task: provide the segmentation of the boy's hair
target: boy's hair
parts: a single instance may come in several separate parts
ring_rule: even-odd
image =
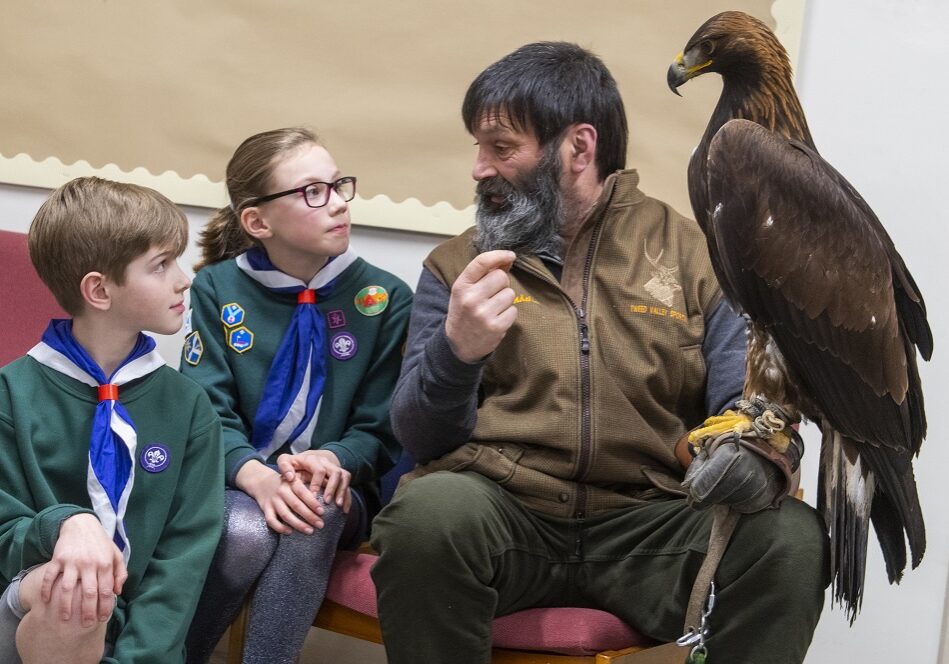
[[[165,196],[149,188],[92,177],[80,177],[67,183],[55,190],[37,212],[28,232],[28,243],[31,260],[37,272],[63,309],[72,316],[81,313],[84,301],[80,289],[81,279],[90,272],[99,272],[119,285],[124,284],[126,267],[135,259],[153,247],[169,247],[180,257],[188,243],[188,222],[183,213]]]
[[[238,146],[226,167],[225,182],[230,204],[218,210],[206,224],[198,243],[202,250],[202,258],[194,267],[195,271],[214,263],[235,257],[255,245],[256,241],[245,233],[240,222],[240,213],[257,198],[273,193],[271,176],[280,159],[288,153],[307,145],[322,145],[317,135],[308,129],[300,127],[291,127],[262,132],[249,137]]]
[[[627,122],[623,102],[614,79],[602,61],[594,54],[575,44],[564,42],[538,42],[523,46],[488,67],[474,80],[468,89],[462,107],[462,117],[467,130],[472,134],[485,114],[505,115],[518,131],[533,131],[541,149],[560,138],[569,126],[578,123],[590,123],[597,131],[596,163],[600,182],[613,172],[625,168],[628,134]]]

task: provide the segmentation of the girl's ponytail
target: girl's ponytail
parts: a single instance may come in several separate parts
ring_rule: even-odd
[[[231,205],[218,210],[208,222],[201,234],[198,243],[202,250],[202,259],[193,267],[196,272],[203,267],[235,257],[254,246],[256,242],[242,228],[239,216],[242,210],[255,200],[272,192],[271,176],[276,165],[288,154],[306,145],[314,144],[321,145],[318,137],[310,130],[300,127],[292,127],[263,132],[247,138],[235,151],[226,168],[225,183]]]
[[[195,272],[206,266],[235,257],[252,247],[255,243],[244,231],[240,223],[239,217],[232,207],[227,206],[218,210],[209,220],[201,233],[198,243],[202,251],[202,258],[193,268]]]

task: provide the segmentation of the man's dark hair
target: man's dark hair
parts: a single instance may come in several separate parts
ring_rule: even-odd
[[[538,42],[523,46],[485,69],[471,84],[463,101],[462,116],[466,127],[472,134],[485,114],[505,115],[518,131],[533,131],[541,148],[545,148],[572,124],[589,122],[597,131],[596,163],[600,180],[625,166],[628,130],[623,102],[614,79],[604,64],[597,56],[577,45],[565,42]]]

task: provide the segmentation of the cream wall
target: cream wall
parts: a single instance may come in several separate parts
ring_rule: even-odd
[[[949,401],[949,299],[946,288],[949,278],[945,253],[949,240],[944,203],[947,177],[949,91],[941,70],[949,55],[945,34],[949,26],[949,6],[942,0],[895,1],[889,0],[814,0],[807,5],[798,74],[798,87],[818,149],[861,192],[887,228],[924,295],[935,340],[934,360],[920,365],[930,429],[915,468],[927,527],[928,549],[920,568],[907,573],[899,587],[888,586],[878,545],[871,541],[863,610],[853,628],[848,628],[842,610],[825,610],[805,664],[852,662],[949,663],[949,651],[939,657],[949,565],[949,533],[945,508],[949,494],[945,474],[949,466],[949,424],[941,417]],[[811,437],[805,457],[806,492],[811,501],[816,494],[818,440]]]
[[[926,298],[936,342],[935,360],[921,367],[931,430],[916,468],[930,544],[920,569],[908,573],[900,587],[888,587],[877,545],[871,542],[864,609],[853,628],[848,627],[843,612],[826,608],[805,664],[909,662],[949,664],[949,652],[939,657],[949,563],[949,532],[944,507],[948,494],[944,475],[949,466],[949,429],[940,416],[949,398],[949,380],[946,369],[949,303],[944,286],[949,280],[944,253],[949,243],[943,200],[947,171],[945,160],[949,145],[945,120],[949,99],[941,68],[949,59],[949,47],[943,35],[949,26],[949,8],[940,0],[901,2],[882,0],[814,0],[808,4],[800,55],[799,89],[818,148],[845,174],[871,204],[889,230]],[[356,227],[353,244],[363,256],[415,285],[422,258],[438,239],[434,236]],[[0,184],[0,228],[25,230],[47,191]],[[817,440],[810,434],[805,458],[806,498],[812,503],[816,494]],[[336,653],[346,652],[347,642],[332,639],[321,656],[313,646],[305,660],[310,663],[339,661]],[[360,647],[361,659],[371,664],[384,661],[379,647]],[[194,231],[204,223],[207,213],[203,208],[186,209]],[[160,347],[171,362],[177,355],[178,339],[163,341]],[[194,250],[184,261],[191,264]]]

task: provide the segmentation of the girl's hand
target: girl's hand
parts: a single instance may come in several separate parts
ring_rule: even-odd
[[[50,602],[54,586],[57,582],[62,590],[60,608],[61,619],[68,621],[72,616],[73,597],[78,593],[80,597],[81,622],[83,626],[92,626],[98,618],[101,623],[109,620],[115,605],[115,599],[121,592],[128,575],[121,552],[109,538],[99,520],[93,514],[81,513],[68,518],[61,524],[59,536],[50,562],[44,565],[40,595],[44,603]]]
[[[268,526],[276,532],[289,535],[295,531],[311,534],[324,525],[321,517],[324,509],[304,481],[299,479],[289,482],[284,480],[281,475],[262,463],[255,461],[250,461],[242,466],[238,473],[236,480],[237,486],[255,499],[263,512]]]
[[[290,483],[303,482],[308,484],[308,488],[311,493],[322,491],[324,502],[331,503],[334,499],[337,505],[347,514],[351,505],[350,483],[352,474],[342,468],[336,455],[329,450],[310,450],[294,455],[285,454],[278,457],[277,464],[284,481]]]

